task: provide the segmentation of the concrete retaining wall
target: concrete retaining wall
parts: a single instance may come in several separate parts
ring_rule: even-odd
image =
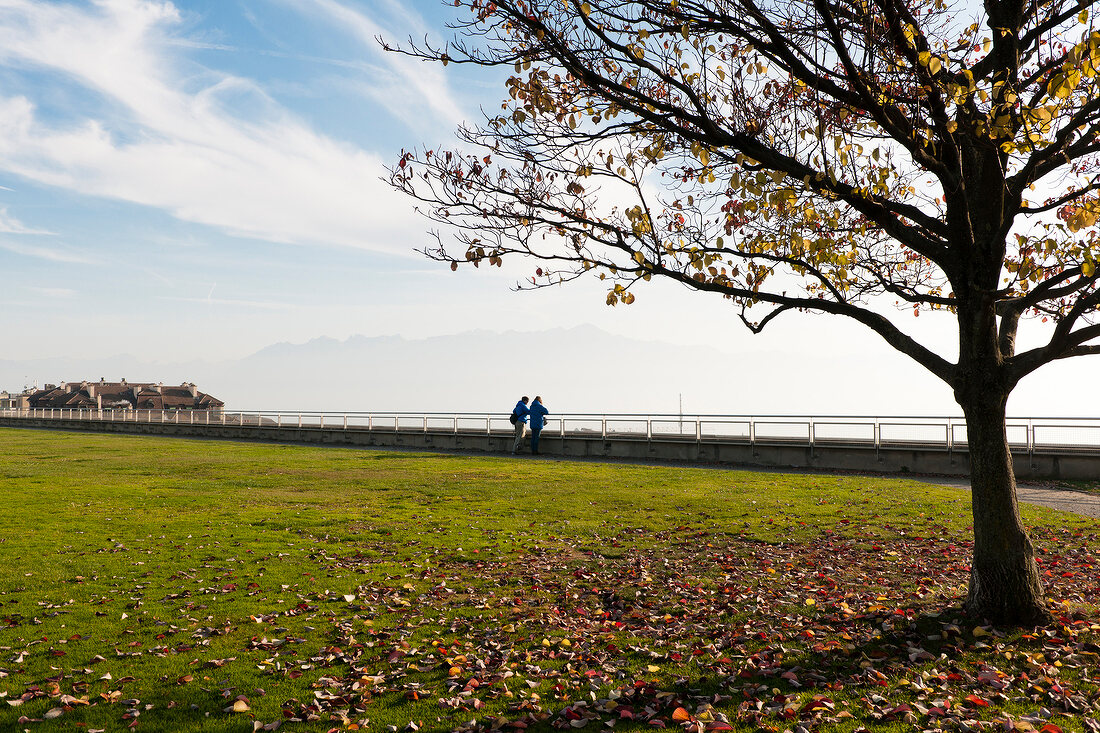
[[[539,449],[547,455],[704,463],[738,466],[950,475],[968,475],[969,465],[967,452],[915,446],[866,447],[840,444],[807,446],[793,443],[760,443],[704,441],[618,437],[561,436],[544,434]],[[393,448],[433,451],[474,451],[505,454],[511,449],[511,432],[482,433],[406,430],[401,431],[306,427],[285,427],[126,422],[0,417],[0,427],[187,437],[229,440]],[[1013,455],[1017,476],[1023,479],[1100,479],[1100,455],[1048,452],[1030,454],[1023,452]]]

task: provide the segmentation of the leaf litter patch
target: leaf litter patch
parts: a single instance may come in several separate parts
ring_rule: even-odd
[[[1100,661],[1094,603],[1099,594],[1094,534],[1064,529],[1035,531],[1042,570],[1059,621],[1048,628],[1015,632],[968,620],[958,610],[967,579],[970,546],[965,534],[930,522],[919,536],[911,526],[881,536],[853,537],[826,530],[798,541],[774,542],[685,526],[665,531],[623,528],[579,541],[536,531],[513,533],[485,530],[481,547],[465,549],[379,535],[350,551],[327,536],[298,535],[309,556],[303,574],[354,577],[354,592],[319,592],[288,584],[269,597],[225,559],[208,558],[169,576],[170,589],[140,574],[121,618],[157,603],[179,608],[181,622],[158,622],[154,642],[115,642],[100,655],[72,657],[71,645],[93,643],[88,634],[61,638],[22,636],[23,646],[0,650],[0,680],[23,673],[27,658],[48,653],[53,674],[0,693],[0,707],[43,710],[17,719],[21,726],[64,720],[72,712],[108,706],[118,727],[137,728],[152,707],[188,707],[271,731],[287,726],[309,729],[503,731],[562,729],[808,731],[891,727],[952,731],[1099,731],[1096,668]],[[162,686],[194,694],[184,702],[139,699],[125,690],[138,676],[96,671],[107,660],[124,665],[180,657],[185,668],[162,679]],[[243,665],[297,691],[278,702],[278,718],[256,713],[260,687],[243,694],[230,679]],[[29,629],[45,618],[65,618],[78,602],[42,603],[31,618],[0,604],[0,628]],[[252,598],[257,611],[243,619],[204,622],[205,600],[231,596]],[[256,558],[265,565],[280,559],[281,553]],[[263,632],[242,632],[251,622]]]
[[[317,554],[317,560],[331,568],[360,572],[397,559],[407,570],[383,583],[364,583],[332,619],[333,640],[310,712],[339,720],[343,727],[369,726],[372,706],[408,706],[408,730],[643,729],[805,731],[899,724],[923,730],[1059,733],[1063,730],[1100,731],[1096,671],[1100,658],[1093,604],[1099,593],[1093,535],[1066,531],[1037,531],[1043,571],[1058,621],[1047,629],[1003,630],[967,618],[959,611],[968,576],[969,540],[939,535],[870,540],[827,532],[812,541],[774,544],[682,528],[670,531],[600,541],[586,547],[562,541],[533,544],[517,553],[490,546],[470,552],[376,545],[370,555]],[[612,543],[622,554],[601,554]]]

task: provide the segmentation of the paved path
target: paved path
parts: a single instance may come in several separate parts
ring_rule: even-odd
[[[1019,501],[1091,517],[1100,518],[1100,494],[1062,487],[1050,482],[1019,482],[1017,488],[1017,497]],[[916,480],[970,490],[969,480],[964,477],[951,477],[921,476]]]
[[[1040,505],[1063,511],[1071,512],[1091,517],[1100,518],[1100,495],[1076,490],[1055,488],[1048,486],[1034,484],[1018,485],[1017,496],[1019,501]]]

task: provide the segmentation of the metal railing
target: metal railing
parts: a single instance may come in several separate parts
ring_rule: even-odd
[[[874,449],[909,448],[965,452],[967,448],[966,426],[963,418],[907,416],[889,417],[851,416],[618,414],[572,414],[550,415],[542,436],[703,443],[713,442],[814,447],[845,447]],[[503,435],[514,432],[506,413],[321,412],[50,408],[0,410],[0,417],[92,421],[235,426],[391,432],[410,432]],[[1100,418],[1009,418],[1006,423],[1007,436],[1014,451],[1029,453],[1067,453],[1100,454]]]

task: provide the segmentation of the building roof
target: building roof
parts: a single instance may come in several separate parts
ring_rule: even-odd
[[[123,379],[119,382],[108,382],[102,379],[97,382],[65,382],[59,385],[49,385],[32,393],[29,398],[30,408],[87,408],[190,409],[216,409],[224,406],[224,402],[210,395],[201,392],[191,383],[184,383],[178,386],[166,386],[161,383],[132,383]]]

